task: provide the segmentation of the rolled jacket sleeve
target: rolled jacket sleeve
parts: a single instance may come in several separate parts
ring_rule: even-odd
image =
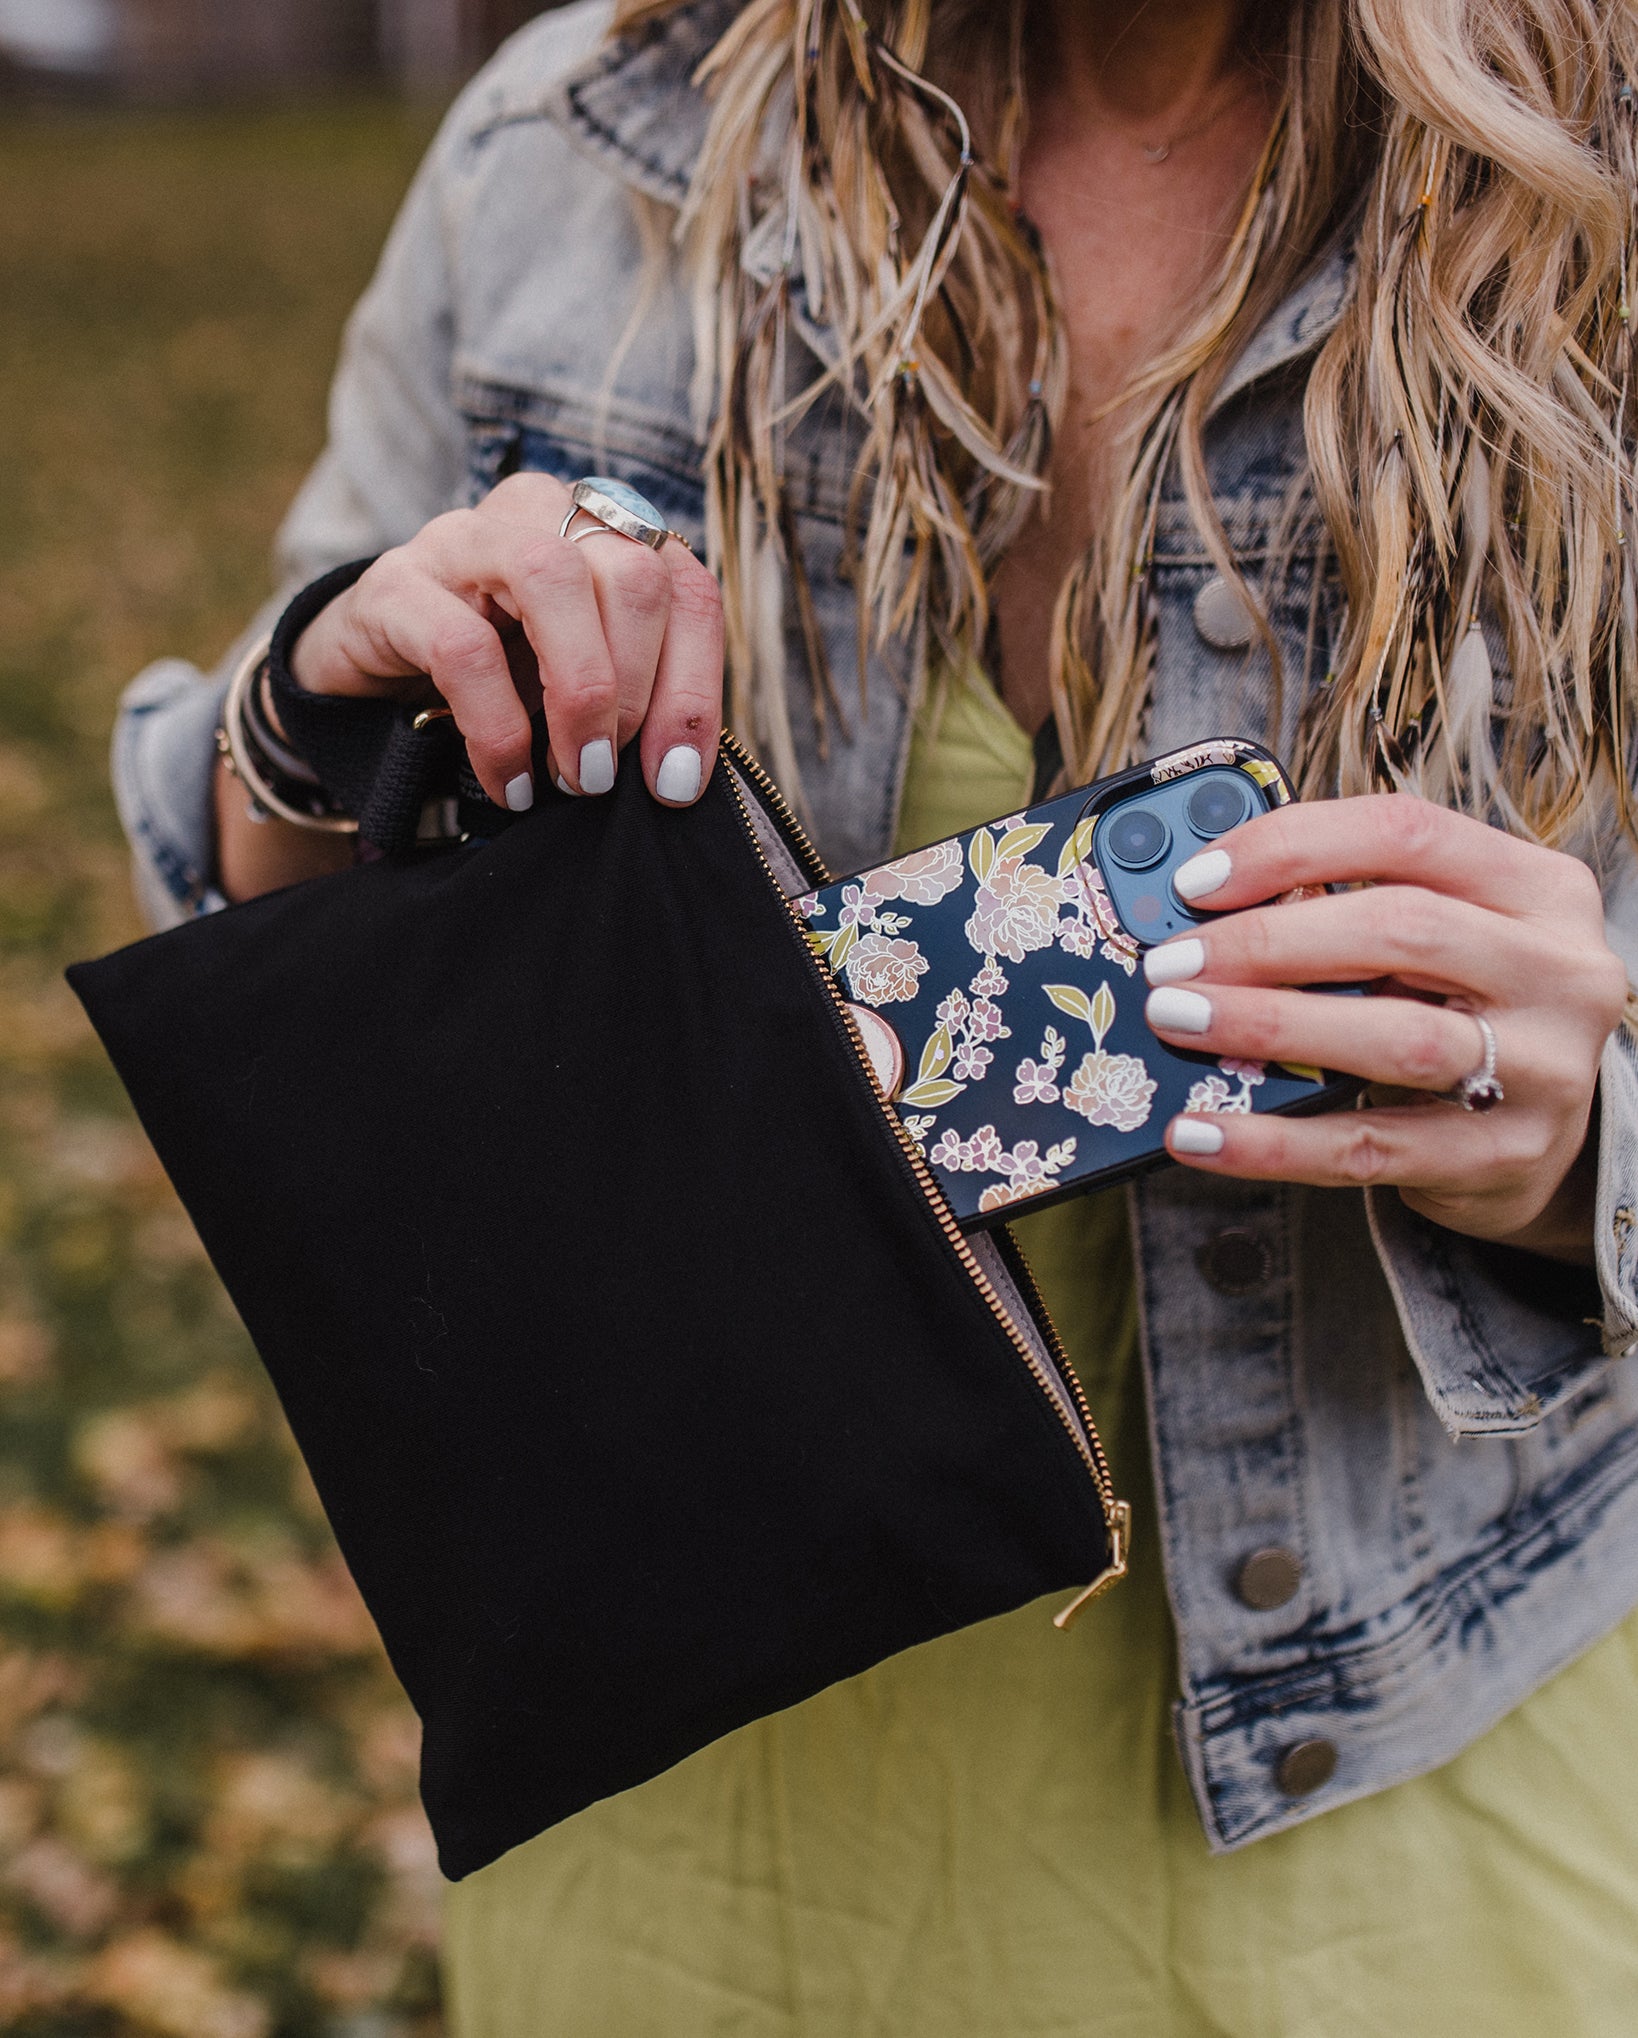
[[[170,657],[150,665],[124,690],[113,734],[111,772],[117,807],[132,853],[134,886],[141,909],[150,926],[160,930],[227,903],[214,884],[214,733],[232,669],[232,656],[209,678],[188,662]]]
[[[1598,1170],[1593,1266],[1579,1284],[1549,1264],[1465,1238],[1412,1212],[1392,1188],[1367,1191],[1372,1234],[1395,1300],[1405,1338],[1439,1418],[1453,1435],[1521,1433],[1573,1397],[1610,1362],[1638,1357],[1638,1039],[1629,1019],[1614,1032],[1602,1055],[1597,1108]],[[1625,839],[1602,856],[1607,937],[1628,968],[1629,982],[1638,982],[1638,859]]]
[[[462,425],[450,394],[455,322],[449,260],[472,94],[484,89],[481,78],[454,107],[407,195],[372,282],[349,322],[330,401],[328,443],[289,511],[276,543],[276,595],[210,676],[180,659],[163,659],[137,676],[123,696],[113,738],[112,770],[121,817],[132,848],[136,892],[148,921],[161,928],[225,904],[214,882],[214,731],[231,671],[296,589],[339,564],[404,542],[458,499],[463,469]]]

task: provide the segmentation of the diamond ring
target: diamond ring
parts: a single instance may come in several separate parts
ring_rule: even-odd
[[[1469,1011],[1468,1016],[1473,1019],[1481,1033],[1483,1052],[1481,1062],[1448,1091],[1441,1093],[1444,1099],[1470,1112],[1487,1112],[1505,1101],[1505,1091],[1497,1075],[1497,1041],[1489,1021],[1481,1013]]]

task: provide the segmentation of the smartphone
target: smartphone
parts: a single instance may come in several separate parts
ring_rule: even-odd
[[[1170,882],[1175,868],[1235,826],[1294,799],[1289,778],[1269,751],[1242,739],[1215,739],[1183,749],[810,892],[796,901],[814,950],[839,981],[884,1093],[937,1178],[959,1225],[973,1231],[1165,1162],[1163,1128],[1176,1113],[1302,1112],[1349,1100],[1358,1083],[1315,1068],[1211,1056],[1164,1045],[1144,1021],[1143,950],[1212,917],[1181,900]]]

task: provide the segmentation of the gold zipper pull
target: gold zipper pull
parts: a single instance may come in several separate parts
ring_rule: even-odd
[[[1110,1559],[1107,1565],[1080,1594],[1053,1617],[1053,1625],[1060,1630],[1067,1630],[1087,1604],[1127,1575],[1131,1528],[1131,1511],[1129,1503],[1117,1500],[1113,1505],[1109,1526],[1110,1540]]]

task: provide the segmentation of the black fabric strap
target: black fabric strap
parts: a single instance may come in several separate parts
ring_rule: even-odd
[[[291,655],[298,638],[320,612],[361,578],[374,560],[362,559],[336,568],[301,591],[284,612],[273,633],[268,662],[269,682],[278,719],[291,744],[345,811],[358,817],[361,841],[390,856],[413,850],[421,814],[428,799],[459,796],[463,824],[491,836],[513,818],[486,799],[472,774],[454,722],[444,717],[415,730],[416,708],[390,700],[313,694],[298,685],[291,669]]]

